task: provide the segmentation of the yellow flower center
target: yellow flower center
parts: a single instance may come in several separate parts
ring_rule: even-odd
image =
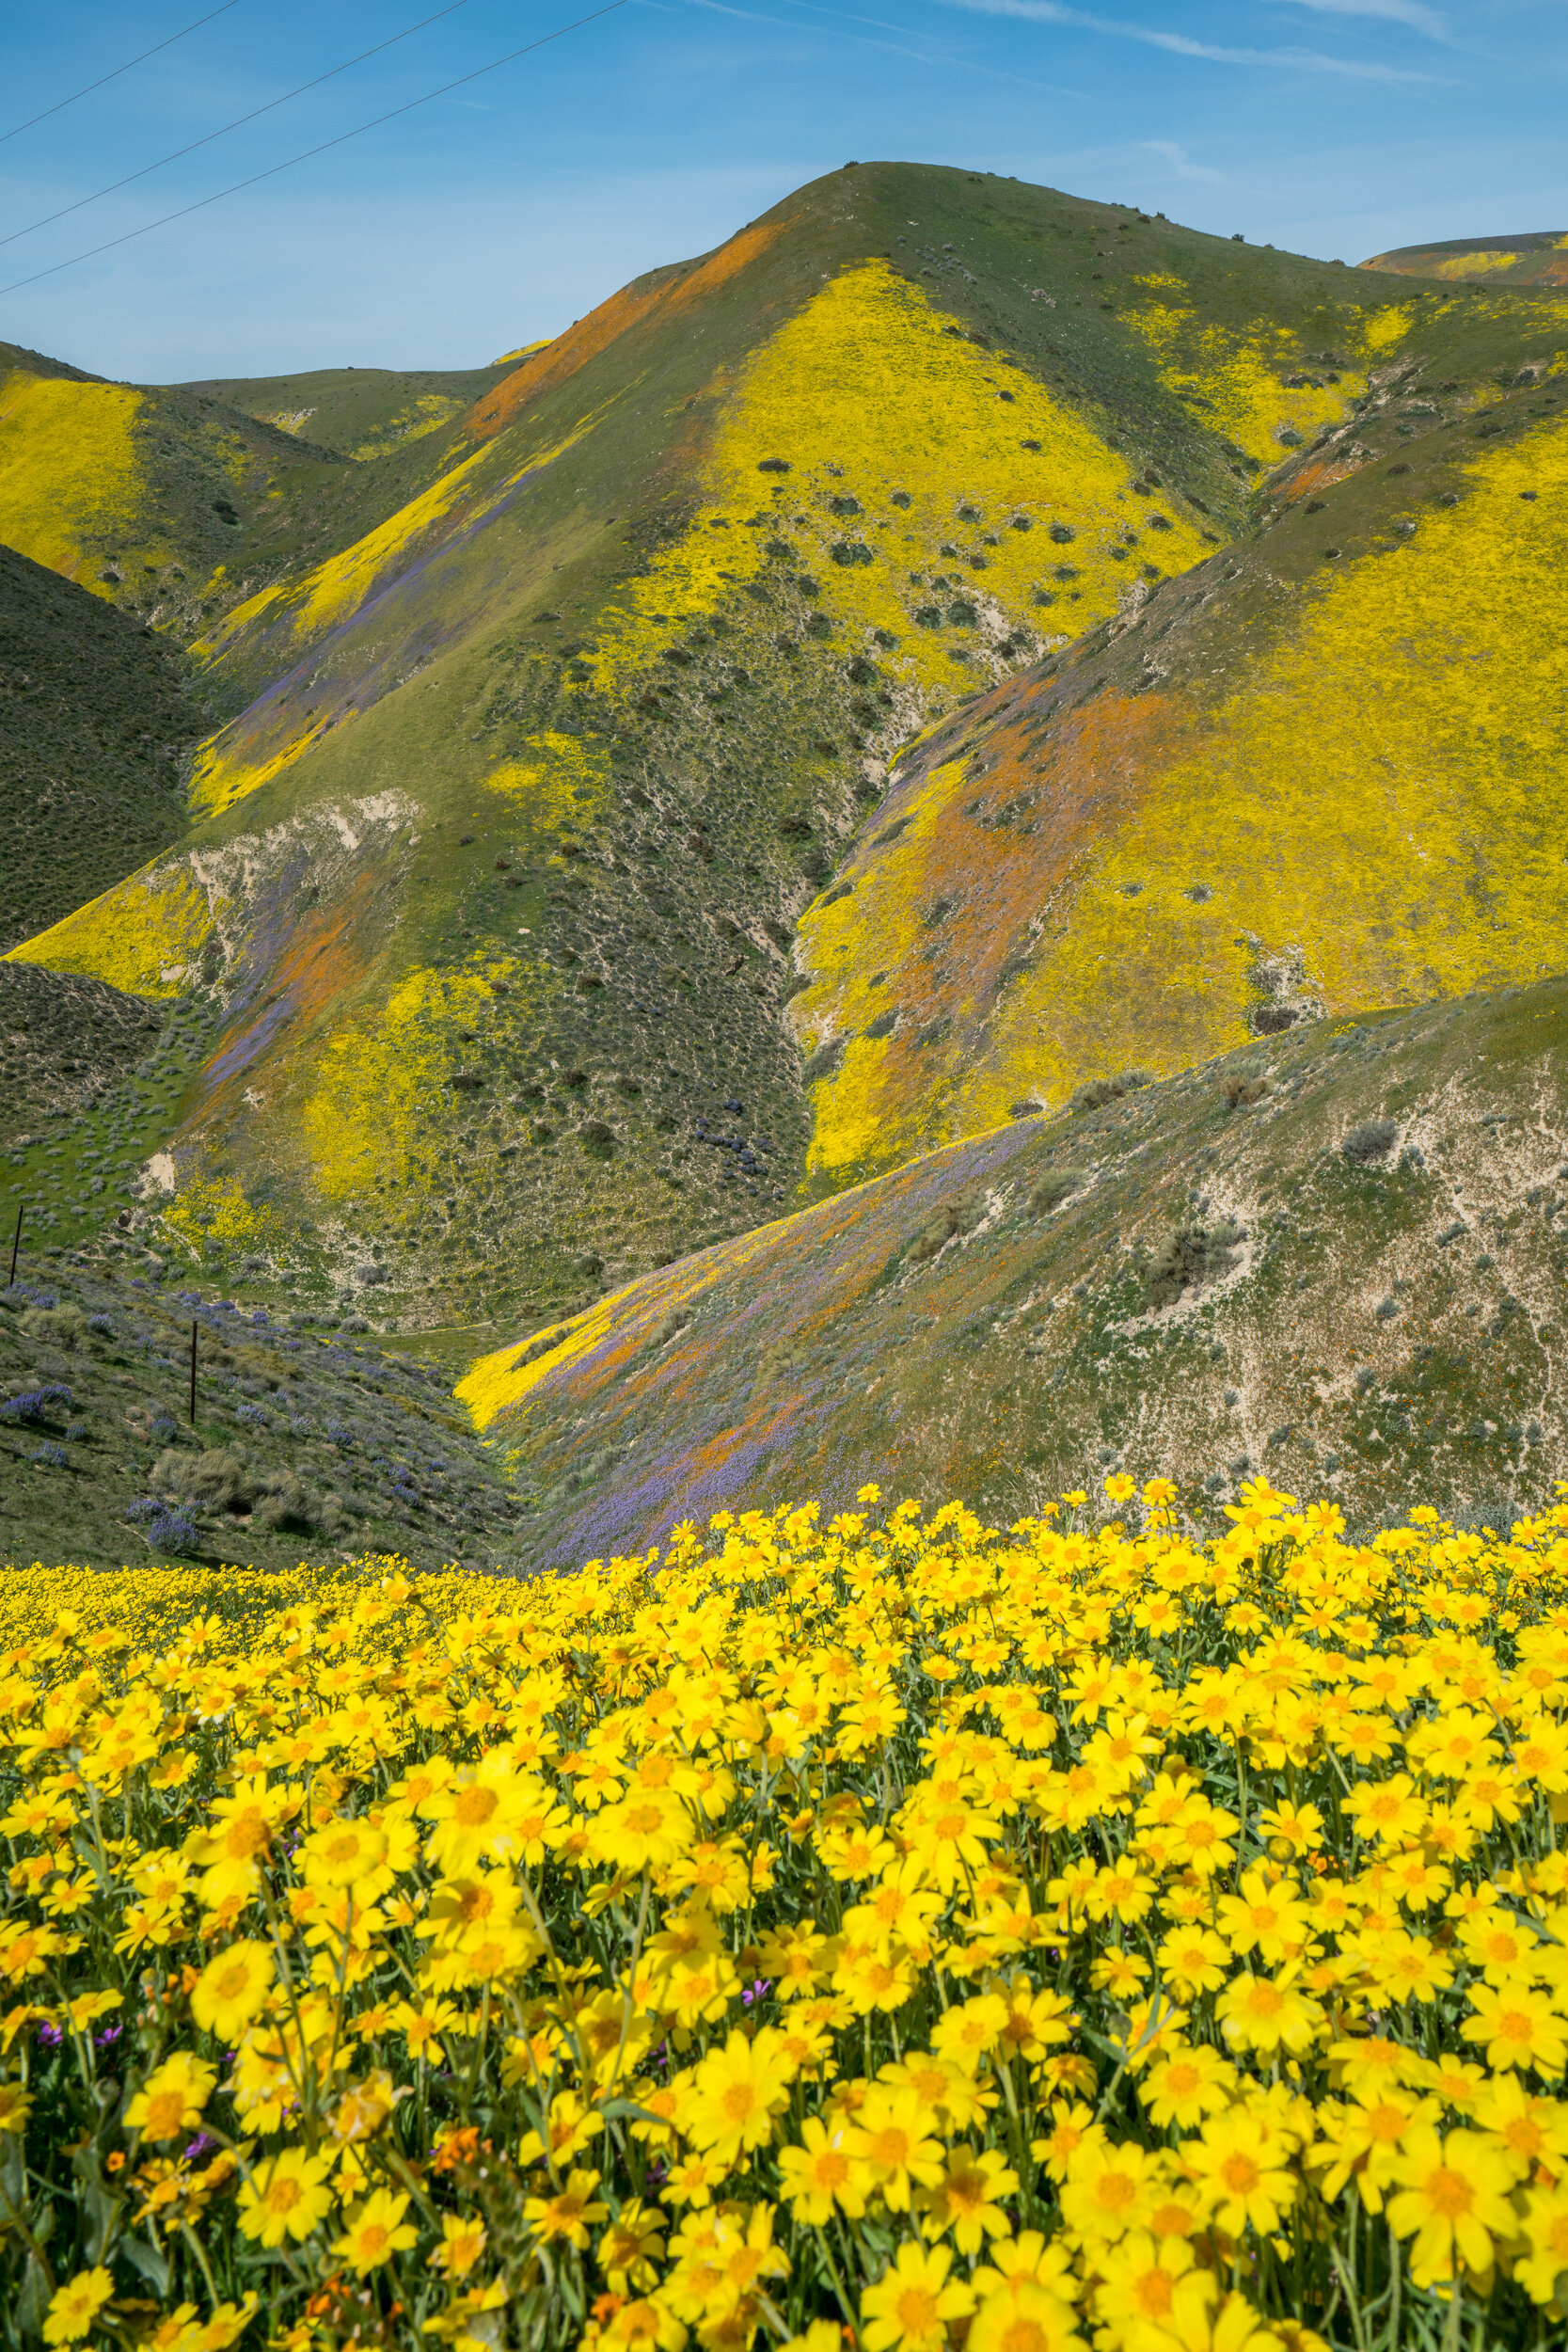
[[[470,1830],[482,1829],[490,1822],[499,1807],[499,1798],[495,1788],[482,1785],[473,1785],[462,1791],[455,1801],[452,1818],[457,1826]]]
[[[1162,2269],[1156,2269],[1146,2274],[1134,2283],[1134,2300],[1140,2316],[1150,2321],[1163,2321],[1168,2314],[1172,2306],[1174,2283],[1171,2274]]]
[[[928,2290],[922,2287],[908,2287],[898,2295],[895,2307],[900,2330],[904,2335],[917,2339],[932,2332],[938,2324],[936,2298]]]
[[[1470,2214],[1475,2201],[1475,2193],[1471,2185],[1462,2174],[1447,2166],[1440,2166],[1428,2179],[1425,2185],[1427,2200],[1443,2219],[1456,2221]]]

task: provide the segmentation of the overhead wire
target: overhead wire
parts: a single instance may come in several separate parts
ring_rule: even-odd
[[[469,4],[469,0],[448,0],[448,4],[417,23],[246,114],[160,159],[54,213],[0,238],[2,247],[87,206],[249,122],[407,38],[426,26]]]
[[[0,135],[0,143],[4,143],[60,111],[167,47],[226,12],[238,4],[238,0],[222,0],[222,5],[119,66],[33,117]]]
[[[628,0],[607,0],[607,4],[481,67],[293,157],[103,244],[0,288],[0,297],[132,241],[333,149],[480,78],[630,4]]]

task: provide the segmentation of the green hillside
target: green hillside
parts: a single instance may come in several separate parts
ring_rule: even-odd
[[[50,1130],[46,1122],[72,1120],[105,1097],[126,1089],[155,1049],[164,1023],[163,1009],[88,977],[53,972],[24,963],[0,961],[0,1149],[14,1154],[36,1143],[40,1157],[32,1184],[21,1180],[10,1186],[13,1209],[25,1200],[36,1221],[62,1151],[58,1136],[71,1132],[68,1126]],[[106,1175],[101,1152],[95,1152],[81,1171],[100,1216]]]
[[[166,646],[127,617],[10,548],[0,549],[0,950],[47,927],[156,855],[181,835],[186,823],[182,760],[205,723],[199,703],[185,693],[186,668]]]
[[[845,922],[841,861],[888,823],[889,766],[912,735],[1119,616],[1253,532],[1259,485],[1357,414],[1436,333],[1466,414],[1541,337],[1538,297],[1430,316],[1409,288],[992,177],[882,164],[848,168],[791,197],[713,254],[641,278],[510,373],[448,430],[339,474],[319,526],[332,551],[304,569],[303,505],[290,505],[291,565],[198,641],[206,691],[247,705],[198,759],[192,844],[23,949],[27,959],[154,995],[208,970],[224,1013],[218,1051],[183,1094],[162,1227],[326,1285],[374,1261],[390,1320],[505,1335],[687,1250],[778,1215],[828,1147],[807,1128],[819,993],[797,1003],[796,924],[811,902]],[[752,1165],[715,1165],[698,1123],[746,1120]],[[376,518],[346,544],[350,500]],[[918,1109],[897,1149],[926,1141]]]
[[[341,457],[362,460],[386,455],[407,441],[438,432],[511,373],[511,363],[501,360],[483,369],[451,372],[343,368],[254,379],[215,379],[182,385],[181,391],[214,400]]]
[[[295,495],[307,495],[325,454],[216,402],[183,390],[112,384],[10,344],[0,343],[0,542],[144,623],[183,641],[268,575],[277,559],[258,556],[258,544]]]
[[[935,1503],[956,1494],[1002,1525],[1118,1468],[1174,1476],[1201,1524],[1257,1472],[1290,1491],[1333,1498],[1363,1531],[1418,1491],[1448,1517],[1505,1529],[1568,1475],[1568,1422],[1557,1376],[1568,1260],[1568,982],[1558,979],[1488,997],[1301,1027],[1156,1084],[1103,1081],[1053,1118],[1023,1117],[758,1232],[654,1274],[583,1315],[481,1361],[457,1391],[503,1454],[527,1508],[523,1540],[539,1562],[641,1550],[683,1518],[819,1497],[829,1514],[866,1481]]]
[[[1568,287],[1568,234],[1547,231],[1490,238],[1455,240],[1433,245],[1399,248],[1372,257],[1359,265],[1362,269],[1469,284],[1474,290],[1528,285]]]
[[[914,1202],[966,1243],[975,1169],[1008,1167],[1087,1085],[1139,1072],[1108,1122],[1163,1120],[1166,1174],[1117,1195],[1133,1266],[1184,1230],[1170,1205],[1201,1107],[1180,1073],[1282,1056],[1266,1112],[1226,1132],[1277,1137],[1280,1174],[1247,1169],[1246,1216],[1341,1168],[1323,1133],[1385,1117],[1357,1092],[1383,1066],[1325,1057],[1329,1030],[1387,1015],[1418,1088],[1443,1054],[1455,1089],[1478,1023],[1561,968],[1564,717],[1558,584],[1568,558],[1568,304],[1544,285],[1482,291],[1320,263],[981,174],[884,164],[850,167],[794,195],[711,254],[641,278],[556,340],[465,378],[355,371],[135,396],[232,445],[275,454],[236,530],[245,568],[156,628],[188,636],[198,690],[221,722],[196,752],[186,834],[10,951],[35,989],[13,1025],[9,1184],[51,1248],[119,1233],[244,1305],[371,1323],[446,1362],[534,1349],[549,1378],[504,1431],[539,1541],[596,1544],[566,1479],[638,1452],[579,1369],[543,1342],[683,1293],[715,1267],[741,1322],[692,1395],[643,1434],[693,1496],[741,1456],[822,1488],[837,1454],[793,1451],[799,1366],[889,1341],[876,1319],[851,1345],[793,1257],[801,1233],[850,1234],[884,1272],[896,1253],[877,1202]],[[1549,1382],[1489,1354],[1443,1407],[1453,1498],[1525,1486],[1558,1456]],[[1081,1396],[1038,1471],[1157,1426],[1180,1454],[1181,1384],[1110,1391],[1062,1359]],[[1247,1365],[1245,1448],[1303,1419],[1251,1273],[1223,1292]],[[927,1375],[901,1343],[898,1429],[845,1427],[908,1483],[961,1352],[937,1335]],[[992,1492],[990,1390],[960,1381],[939,1484]],[[759,1313],[817,1334],[747,1372],[739,1334],[754,1273]],[[1368,1285],[1386,1276],[1355,1192],[1321,1207]],[[126,393],[36,364],[24,398],[98,400]],[[1327,1390],[1313,1443],[1352,1460],[1359,1423]],[[37,432],[19,446],[63,514],[59,449]],[[1028,1371],[1014,1449],[1044,1442]],[[1357,1361],[1402,1395],[1403,1359],[1370,1352]],[[651,1488],[615,1477],[629,1528]]]
[[[515,1503],[442,1376],[368,1336],[364,1319],[241,1310],[150,1252],[115,1236],[85,1252],[23,1250],[20,1283],[0,1290],[0,1559],[23,1563],[41,1557],[104,1568],[172,1557],[277,1569],[295,1565],[304,1549],[316,1558],[390,1553],[426,1568],[461,1559],[478,1566],[515,1555]],[[197,1418],[189,1421],[191,1324],[198,1328]]]

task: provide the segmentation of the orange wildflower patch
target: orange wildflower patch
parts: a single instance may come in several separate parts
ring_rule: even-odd
[[[624,287],[478,401],[464,419],[463,431],[473,441],[486,441],[513,422],[535,398],[563,383],[581,367],[656,312],[682,310],[717,290],[762,254],[789,227],[788,222],[752,225],[708,256],[687,268],[657,273]]]

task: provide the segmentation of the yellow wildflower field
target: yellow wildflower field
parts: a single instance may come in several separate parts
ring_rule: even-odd
[[[381,2344],[775,2352],[1308,2352],[1316,2345],[1544,2345],[1568,2317],[1568,1501],[1507,1531],[1457,1532],[1425,1506],[1367,1545],[1349,1541],[1338,1512],[1253,1484],[1217,1540],[1192,1539],[1168,1482],[1115,1475],[1097,1518],[1085,1495],[1000,1533],[958,1506],[845,1514],[722,1515],[647,1555],[522,1583],[453,1574],[415,1581],[389,1560],[289,1576],[15,1570],[0,1592],[7,1901],[1,1929],[0,2233],[6,2340],[194,2351]]]

